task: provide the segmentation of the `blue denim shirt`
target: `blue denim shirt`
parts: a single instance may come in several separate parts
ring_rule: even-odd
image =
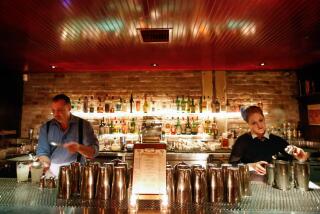
[[[39,136],[38,145],[36,153],[37,156],[46,156],[50,159],[52,163],[58,164],[69,163],[76,161],[78,153],[70,154],[65,148],[61,147],[55,147],[48,144],[53,141],[58,143],[63,144],[67,143],[71,141],[79,142],[78,126],[80,118],[75,116],[71,114],[71,116],[68,129],[64,133],[61,129],[58,122],[54,119],[51,121],[48,134],[47,135],[47,130],[46,123],[41,126]],[[99,144],[97,139],[93,131],[91,124],[87,121],[83,119],[83,145],[92,146],[95,150],[94,158],[98,155],[99,151]],[[81,162],[84,162],[84,157],[82,156]]]

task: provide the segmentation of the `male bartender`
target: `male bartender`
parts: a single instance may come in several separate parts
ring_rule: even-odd
[[[99,146],[98,141],[89,122],[81,118],[75,116],[71,114],[71,105],[70,98],[64,94],[58,94],[52,100],[51,108],[54,118],[41,126],[40,131],[38,145],[36,154],[45,169],[45,171],[49,169],[48,173],[58,177],[59,171],[59,167],[70,163],[76,161],[84,162],[86,157],[90,159],[98,155]]]

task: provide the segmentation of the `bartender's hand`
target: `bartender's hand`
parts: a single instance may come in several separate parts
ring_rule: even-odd
[[[259,162],[251,163],[247,164],[250,165],[248,166],[255,170],[256,173],[260,175],[264,175],[266,174],[266,170],[264,166],[269,163],[265,162],[267,161],[257,161]]]
[[[79,152],[79,150],[80,144],[74,141],[73,141],[63,144],[63,147],[67,149],[69,153],[73,153],[71,154],[78,152]]]
[[[302,149],[297,147],[295,147],[292,154],[297,160],[301,161],[305,161],[309,158],[309,154]]]
[[[70,142],[63,144],[63,147],[67,149],[72,154],[77,152],[84,156],[84,157],[89,158],[93,158],[93,156],[95,152],[94,148],[93,148],[90,146],[83,145],[78,143],[74,141],[70,141]]]
[[[38,158],[42,165],[44,169],[44,173],[45,172],[50,168],[51,163],[50,159],[46,156],[38,156]]]

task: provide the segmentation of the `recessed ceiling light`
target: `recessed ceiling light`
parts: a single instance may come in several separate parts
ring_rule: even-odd
[[[51,68],[54,69],[57,67],[54,65],[52,65]]]
[[[151,66],[153,67],[157,67],[159,65],[155,63],[152,63]]]
[[[259,64],[262,66],[264,66],[266,64],[263,62]]]

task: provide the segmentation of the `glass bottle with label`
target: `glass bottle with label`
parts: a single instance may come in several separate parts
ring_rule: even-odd
[[[92,113],[94,113],[94,100],[93,96],[91,96],[89,108],[89,112]]]
[[[140,112],[141,108],[140,109],[141,105],[141,102],[139,98],[140,97],[137,97],[135,103],[136,112]]]
[[[147,95],[145,95],[143,107],[143,111],[144,113],[148,113],[149,104],[148,103],[147,99]]]
[[[186,130],[186,134],[189,135],[191,134],[191,127],[189,117],[187,117]]]
[[[105,109],[104,109],[106,113],[110,112],[110,104],[108,99],[108,95],[106,95],[105,98]]]
[[[194,98],[192,98],[190,109],[191,113],[195,113],[195,107]]]
[[[191,129],[191,133],[192,135],[196,135],[198,130],[198,126],[196,121],[194,120],[196,119],[193,119]]]
[[[83,112],[86,113],[88,112],[88,99],[85,95],[83,105]]]
[[[182,113],[186,112],[186,107],[187,103],[185,99],[184,100],[184,96],[182,96],[181,105],[181,112],[184,112]]]
[[[176,129],[176,133],[177,135],[181,135],[182,134],[182,130],[179,117],[177,118]]]

